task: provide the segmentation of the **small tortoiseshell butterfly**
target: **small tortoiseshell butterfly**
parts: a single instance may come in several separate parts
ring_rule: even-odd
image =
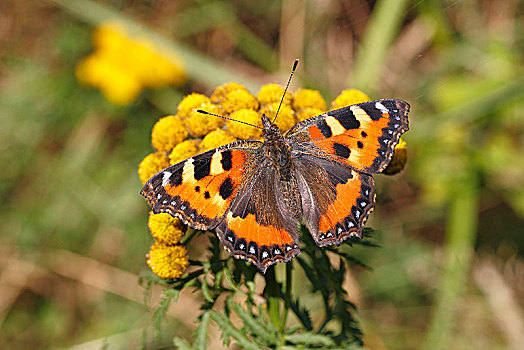
[[[272,264],[289,261],[299,253],[299,224],[305,223],[318,246],[339,245],[350,236],[362,237],[363,227],[375,204],[375,187],[372,175],[382,172],[390,162],[401,134],[408,130],[408,118],[409,104],[401,100],[384,99],[358,104],[331,111],[298,123],[283,135],[275,124],[263,114],[262,118],[264,142],[248,140],[238,141],[195,156],[167,168],[155,175],[144,185],[141,194],[147,198],[155,213],[166,212],[179,218],[190,227],[201,230],[214,229],[223,245],[234,257],[250,261],[263,273]]]

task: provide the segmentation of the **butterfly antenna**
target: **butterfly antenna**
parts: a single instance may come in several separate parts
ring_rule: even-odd
[[[283,95],[276,113],[272,123],[274,123],[277,117],[282,104],[285,97],[285,95],[288,89],[292,78],[297,66],[299,62],[299,59],[296,59],[293,65],[293,67],[289,78]]]
[[[237,120],[219,115],[208,112],[203,110],[197,109],[197,112],[203,114],[215,116],[223,119],[241,123],[254,127],[259,129],[263,129],[262,127],[248,123],[243,121]]]

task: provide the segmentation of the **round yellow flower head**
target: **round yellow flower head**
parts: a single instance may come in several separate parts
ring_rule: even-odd
[[[227,121],[227,130],[237,138],[240,139],[258,139],[261,135],[261,130],[251,126],[241,123],[233,121]],[[242,109],[231,114],[230,118],[237,120],[246,122],[255,125],[262,127],[261,116],[257,112],[250,109]]]
[[[296,112],[296,118],[297,122],[299,122],[319,115],[325,112],[325,110],[320,109],[311,107],[307,107],[305,108],[300,110]]]
[[[293,110],[290,106],[286,105],[282,105],[275,123],[279,128],[282,133],[290,129],[295,123],[295,115]],[[274,118],[279,106],[279,102],[277,102],[266,106],[261,109],[260,113],[265,115],[272,121]]]
[[[155,149],[159,151],[171,151],[175,145],[179,143],[185,139],[188,134],[183,122],[178,116],[170,115],[158,120],[154,126],[152,132],[151,136],[152,144]]]
[[[243,109],[247,109],[258,110],[259,103],[255,96],[250,93],[246,90],[235,90],[226,94],[224,99],[221,104],[223,109],[229,114],[235,111]]]
[[[326,103],[324,99],[318,91],[310,89],[299,89],[294,95],[293,108],[297,111],[307,108],[316,108],[325,111],[327,107]]]
[[[154,175],[169,166],[169,160],[164,152],[157,152],[147,155],[140,163],[138,169],[138,173],[141,183],[144,184]]]
[[[395,147],[393,157],[389,165],[384,169],[383,173],[387,175],[394,175],[398,173],[403,170],[407,161],[407,144],[404,140],[400,139],[398,144]]]
[[[228,132],[224,130],[220,129],[216,129],[205,136],[199,145],[201,152],[203,152],[225,145],[237,141],[237,139]]]
[[[183,141],[175,146],[169,155],[169,159],[170,165],[173,165],[191,157],[199,153],[199,148],[198,146],[199,140],[192,139]]]
[[[184,119],[189,118],[191,112],[197,109],[201,109],[201,106],[210,102],[210,99],[206,96],[202,94],[196,93],[192,93],[192,94],[185,96],[183,100],[179,103],[177,111],[177,115]]]
[[[169,213],[163,213],[155,214],[151,211],[148,220],[148,226],[152,236],[154,237],[156,241],[165,244],[178,244],[185,233],[187,228],[180,219],[172,217]]]
[[[262,86],[257,95],[257,98],[262,106],[265,106],[274,103],[279,103],[282,98],[285,89],[281,86],[277,84],[267,84]],[[293,96],[291,92],[287,91],[282,104],[291,105],[293,100]]]
[[[156,241],[151,247],[148,254],[146,255],[147,263],[153,272],[162,279],[173,279],[181,277],[186,270],[189,264],[186,247],[179,245],[165,245]]]
[[[370,98],[366,94],[359,90],[355,89],[348,89],[350,90],[345,90],[341,92],[341,93],[331,104],[332,109],[336,109],[352,105],[370,101]]]
[[[211,101],[212,102],[216,104],[221,104],[224,99],[225,99],[227,94],[233,91],[238,90],[242,90],[247,91],[247,90],[244,85],[237,83],[233,82],[229,82],[221,85],[214,90],[210,97]]]
[[[188,129],[190,134],[196,137],[201,137],[218,128],[221,128],[224,124],[224,119],[218,117],[197,112],[197,110],[193,110],[185,121],[185,123]],[[207,112],[219,115],[221,115],[222,111],[220,107],[214,104],[210,103],[206,103],[201,106],[201,109]]]
[[[123,24],[115,21],[104,24],[96,28],[93,32],[92,37],[92,41],[95,48],[102,50],[110,50],[116,52],[122,52],[121,50],[128,45],[128,41],[125,37],[125,28]]]

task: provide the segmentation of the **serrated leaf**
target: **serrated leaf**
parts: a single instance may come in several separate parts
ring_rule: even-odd
[[[176,336],[173,340],[174,345],[178,348],[176,349],[185,350],[191,350],[193,349],[189,343],[185,339],[177,337]]]
[[[208,331],[209,313],[207,312],[203,314],[201,318],[200,323],[195,332],[195,342],[193,348],[197,350],[203,350],[207,349],[207,333]]]
[[[301,333],[299,334],[293,334],[285,336],[286,341],[296,344],[301,344],[319,346],[332,346],[336,344],[332,338],[325,335],[310,333]]]
[[[273,331],[270,331],[271,328],[267,327],[265,323],[260,317],[256,318],[247,311],[242,308],[239,304],[234,302],[230,299],[228,303],[234,310],[238,315],[243,322],[245,327],[260,341],[267,345],[274,345],[279,342],[279,338],[276,330],[273,326]]]
[[[290,307],[291,309],[307,330],[312,330],[313,328],[311,319],[308,310],[300,307],[298,299],[294,301],[290,301]]]
[[[172,302],[176,303],[177,302],[180,291],[176,289],[165,289],[162,293],[163,297],[160,302],[159,306],[155,311],[153,315],[153,319],[155,332],[155,337],[159,336],[161,328],[161,324],[168,309],[171,303]]]
[[[214,298],[212,297],[210,293],[209,288],[207,281],[207,274],[203,276],[203,281],[202,279],[201,288],[202,294],[204,297],[207,302],[212,303],[214,302]]]
[[[236,340],[239,345],[244,349],[253,350],[257,350],[261,349],[258,345],[244,335],[243,332],[238,329],[223,315],[213,311],[209,312],[211,320],[213,320],[218,325],[222,332],[224,336],[231,337]]]

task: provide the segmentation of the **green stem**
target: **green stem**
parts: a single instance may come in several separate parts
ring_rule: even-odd
[[[467,279],[473,245],[475,241],[478,218],[478,210],[479,200],[477,179],[474,174],[470,174],[464,178],[456,182],[455,192],[449,209],[443,265],[440,285],[437,291],[431,319],[423,348],[428,350],[447,349],[451,347],[450,340],[454,327],[457,308],[460,302]]]
[[[292,262],[288,262],[286,265],[286,278],[285,283],[286,287],[285,294],[285,301],[283,313],[282,318],[281,330],[281,334],[284,334],[287,318],[290,306],[291,299],[292,285]]]
[[[277,329],[281,328],[280,327],[280,297],[279,295],[274,266],[270,266],[266,272],[265,276],[266,286],[264,292],[268,302],[268,312],[270,320]]]

